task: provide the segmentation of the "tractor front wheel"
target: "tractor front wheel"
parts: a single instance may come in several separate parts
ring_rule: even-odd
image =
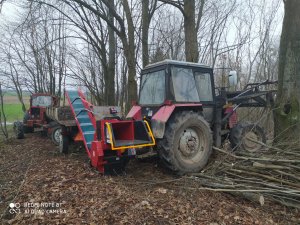
[[[266,136],[264,130],[259,126],[258,125],[247,122],[242,122],[244,123],[239,123],[231,129],[229,137],[230,142],[233,149],[234,150],[244,150],[250,152],[255,152],[261,150],[266,142]]]
[[[23,123],[22,123],[19,121],[15,122],[14,121],[13,128],[14,132],[17,139],[22,139],[24,138],[24,134]]]
[[[167,123],[164,138],[158,142],[158,150],[160,158],[165,166],[173,171],[178,174],[182,174],[194,172],[199,172],[207,163],[212,151],[212,137],[210,128],[208,124],[205,120],[200,114],[193,112],[182,112],[174,115]]]

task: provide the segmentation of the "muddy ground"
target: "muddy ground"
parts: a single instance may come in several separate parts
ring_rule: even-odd
[[[134,160],[130,162],[127,168],[126,175],[120,176],[103,176],[89,166],[88,159],[83,149],[73,146],[73,152],[66,156],[60,154],[50,140],[36,133],[28,135],[22,140],[10,140],[7,144],[1,143],[0,149],[0,224],[206,224],[210,225],[233,224],[300,224],[300,218],[299,211],[287,208],[271,203],[261,206],[228,194],[199,190],[200,186],[198,182],[186,177],[180,178],[169,174],[154,162],[142,163]]]

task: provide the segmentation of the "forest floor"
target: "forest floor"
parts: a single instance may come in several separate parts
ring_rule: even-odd
[[[26,136],[24,140],[12,140],[7,143],[0,143],[0,224],[205,224],[212,225],[235,224],[300,224],[300,211],[293,209],[289,209],[276,204],[268,203],[262,206],[225,193],[199,190],[199,184],[186,177],[179,178],[169,174],[154,162],[142,163],[132,159],[126,170],[126,175],[118,176],[103,176],[89,166],[88,159],[83,149],[74,146],[71,154],[65,156],[58,153],[57,149],[49,139],[35,133]]]

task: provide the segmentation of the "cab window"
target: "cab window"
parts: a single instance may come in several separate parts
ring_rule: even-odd
[[[195,72],[195,79],[197,88],[199,95],[200,101],[213,101],[213,94],[212,90],[211,77],[209,73],[207,73]]]
[[[195,81],[194,75],[192,69],[182,68],[174,66],[171,70],[171,75],[175,100],[178,102],[199,102],[199,98],[196,86]]]

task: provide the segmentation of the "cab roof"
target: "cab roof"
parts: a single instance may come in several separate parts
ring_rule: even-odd
[[[174,65],[187,66],[201,68],[207,68],[211,69],[211,67],[205,64],[196,63],[190,62],[180,61],[167,59],[165,60],[151,64],[147,65],[144,69],[149,69],[160,66],[167,65]]]
[[[47,93],[34,93],[30,96],[34,97],[37,96],[53,96],[51,94]]]

